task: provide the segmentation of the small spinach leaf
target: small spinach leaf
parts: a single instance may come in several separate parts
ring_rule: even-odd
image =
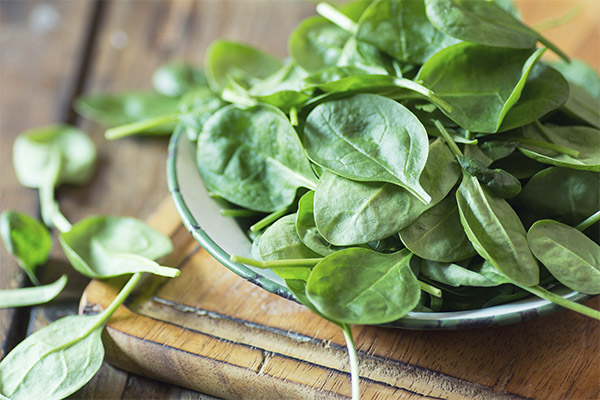
[[[52,241],[51,236],[46,227],[37,220],[25,214],[16,211],[6,210],[0,214],[0,236],[6,248],[17,260],[18,265],[24,270],[33,284],[38,285],[40,284],[34,272],[38,266],[46,263],[52,247]]]
[[[156,69],[152,76],[152,82],[154,89],[158,92],[167,96],[175,97],[179,97],[183,95],[188,91],[195,88],[208,86],[203,70],[192,65],[181,62],[169,62]]]

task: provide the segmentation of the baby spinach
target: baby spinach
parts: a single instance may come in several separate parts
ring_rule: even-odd
[[[215,92],[220,93],[228,86],[232,79],[236,81],[240,81],[246,84],[252,84],[255,80],[267,78],[272,74],[278,71],[282,66],[282,62],[278,59],[268,54],[257,49],[241,43],[223,40],[215,40],[207,50],[205,58],[205,71],[207,80],[210,87]]]
[[[296,214],[290,214],[279,219],[272,225],[260,236],[258,247],[259,254],[262,260],[298,259],[301,258],[317,258],[321,256],[306,246],[300,239],[296,230]]]
[[[101,333],[109,318],[124,301],[141,278],[141,274],[134,274],[110,305],[101,313],[89,316],[68,316],[58,320],[32,334],[14,348],[0,363],[0,395],[15,400],[36,398],[53,399],[62,399],[75,392],[91,379],[102,365],[104,354],[104,349],[101,338]]]
[[[420,286],[409,265],[412,254],[407,250],[388,255],[361,248],[352,248],[333,253],[315,265],[307,281],[306,294],[309,300],[320,313],[333,320],[347,324],[380,324],[394,321],[402,317],[417,305],[420,295]]]
[[[490,169],[477,159],[465,156],[459,156],[457,159],[463,170],[470,175],[478,179],[480,183],[484,185],[495,195],[505,199],[517,196],[521,190],[521,185],[519,180],[509,173],[501,169]]]
[[[220,110],[207,120],[198,139],[197,161],[199,170],[208,189],[233,203],[257,211],[272,212],[288,206],[294,201],[297,189],[302,186],[313,190],[316,186],[316,179],[296,132],[284,114],[273,106],[262,104],[247,108],[231,105]]]
[[[99,216],[91,216],[74,225],[71,230],[60,234],[59,239],[62,247],[69,260],[75,269],[82,274],[91,278],[105,278],[138,272],[149,272],[159,275],[171,277],[178,276],[180,271],[173,268],[161,266],[153,261],[168,254],[172,251],[172,245],[170,239],[156,231],[141,221],[132,218]]]
[[[399,60],[410,63],[422,64],[439,51],[459,41],[435,28],[429,21],[425,13],[425,6],[423,0],[379,0],[372,3],[361,16],[356,35],[357,39],[372,44],[382,51],[387,53]]]
[[[37,220],[25,214],[16,211],[6,210],[0,214],[0,236],[6,248],[16,259],[19,266],[25,271],[31,282],[35,285],[39,285],[40,283],[35,274],[36,268],[41,265],[46,263],[52,247],[52,241],[51,236],[46,227]]]
[[[532,49],[538,40],[551,49],[558,55],[568,61],[568,57],[554,45],[538,33],[521,22],[515,16],[492,1],[468,0],[425,0],[427,17],[436,28],[453,37],[466,41],[491,46],[525,49]]]
[[[207,87],[202,87],[187,92],[181,99],[179,105],[179,113],[177,117],[189,140],[196,141],[205,123],[212,114],[224,107],[227,103],[223,101],[220,97],[215,94]]]
[[[198,67],[182,62],[169,62],[156,69],[152,76],[152,82],[154,89],[158,92],[167,96],[176,97],[180,97],[190,90],[199,87],[204,87],[208,85],[204,72]]]
[[[327,102],[318,106],[308,115],[304,131],[304,144],[309,158],[322,167],[351,179],[374,182],[389,182],[401,186],[425,203],[430,203],[431,197],[420,184],[419,179],[424,167],[428,152],[426,131],[416,117],[407,109],[398,103],[386,98],[369,94],[359,94],[349,98]]]
[[[339,248],[326,241],[317,229],[314,216],[314,191],[310,191],[301,197],[298,203],[298,210],[296,216],[296,232],[301,241],[309,248],[322,256],[328,255],[340,249]]]
[[[455,263],[449,262],[439,262],[426,259],[421,259],[420,268],[420,273],[426,277],[435,281],[454,287],[464,286],[477,287],[490,287],[497,286],[499,283],[493,278],[488,277],[481,273],[464,267]]]
[[[0,308],[20,307],[36,305],[46,303],[53,299],[62,291],[66,284],[68,279],[65,273],[61,277],[51,284],[43,285],[37,284],[39,286],[13,289],[0,290]]]
[[[62,183],[80,185],[88,182],[95,170],[97,154],[96,148],[92,140],[83,132],[74,126],[59,124],[30,130],[18,136],[13,145],[13,164],[18,180],[23,186],[39,189],[42,216],[47,226],[55,226],[62,230],[68,230],[70,225],[58,210],[58,206],[54,198],[55,187]]]
[[[433,91],[453,107],[451,112],[445,111],[446,115],[463,128],[472,131],[484,133],[494,133],[498,131],[506,115],[519,98],[527,80],[529,74],[545,49],[532,50],[482,46],[474,43],[464,42],[446,48],[433,55],[422,67],[415,79]]]
[[[465,259],[474,256],[475,252],[461,225],[455,195],[452,193],[439,203],[424,212],[412,223],[399,231],[400,238],[406,247],[412,252],[422,258],[429,260],[443,262],[452,262]]]
[[[89,94],[85,94],[77,98],[74,105],[75,110],[84,117],[93,121],[101,123],[110,127],[128,124],[170,114],[177,111],[178,101],[176,97],[167,96],[163,94],[155,92],[125,92],[117,94],[105,94],[99,93]],[[175,123],[155,125],[144,133],[150,134],[168,134],[172,132]]]
[[[531,226],[527,234],[527,239],[533,253],[559,282],[573,290],[588,294],[600,294],[600,246],[578,230],[572,227],[553,220],[540,220]]]
[[[393,184],[387,183],[353,181],[334,174],[324,172],[315,191],[314,212],[317,229],[328,242],[337,245],[350,245],[364,243],[387,238],[410,224],[426,210],[442,200],[456,183],[460,175],[459,168],[450,151],[441,139],[430,145],[429,156],[421,177],[422,186],[431,194],[430,204],[425,204],[406,190]]]
[[[516,199],[518,205],[531,211],[543,218],[552,218],[573,225],[578,223],[600,209],[600,173],[557,167],[551,167],[543,170],[534,175],[523,188],[522,192]]]

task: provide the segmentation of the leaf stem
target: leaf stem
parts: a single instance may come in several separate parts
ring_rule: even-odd
[[[49,227],[54,227],[63,233],[70,231],[72,228],[71,224],[61,212],[58,204],[54,198],[54,183],[49,185],[44,185],[39,188],[40,204],[42,218],[45,224]]]
[[[462,152],[451,136],[444,127],[439,120],[433,120],[433,121],[435,125],[438,129],[453,153],[454,153],[455,157],[463,157],[463,153]]]
[[[581,304],[566,299],[561,296],[547,290],[540,286],[530,286],[516,285],[523,289],[541,298],[549,301],[553,303],[581,314],[595,319],[600,321],[600,311],[591,308]]]
[[[94,329],[99,326],[107,322],[112,315],[117,309],[125,300],[129,295],[141,279],[143,273],[139,272],[133,274],[129,280],[125,285],[107,308],[102,312],[102,316],[98,322]]]
[[[562,146],[552,143],[550,143],[533,139],[526,138],[522,138],[518,140],[519,144],[523,144],[546,149],[554,151],[559,153],[568,155],[574,157],[579,157],[579,152],[575,150]]]
[[[600,210],[595,213],[589,217],[587,218],[579,224],[575,226],[575,228],[582,232],[597,222],[600,221]]]
[[[250,227],[250,231],[255,232],[259,231],[263,229],[267,226],[274,222],[278,219],[285,215],[288,209],[289,208],[285,207],[270,214],[266,216],[254,224]]]
[[[423,291],[435,297],[440,298],[442,297],[442,291],[438,288],[419,280],[418,281],[420,286]]]
[[[341,325],[344,336],[346,342],[349,359],[350,368],[351,376],[351,386],[352,400],[360,400],[360,389],[359,382],[360,378],[358,366],[358,357],[355,345],[350,326],[346,324]]]
[[[310,267],[315,265],[324,258],[289,259],[264,261],[236,255],[232,255],[229,259],[233,262],[243,263],[249,265],[259,268],[293,267]]]
[[[316,9],[317,13],[336,25],[353,35],[355,35],[358,29],[357,24],[337,9],[331,5],[325,2],[317,4]]]
[[[142,132],[147,131],[153,128],[165,125],[171,122],[177,121],[180,113],[171,113],[173,114],[168,114],[157,117],[122,125],[108,129],[105,133],[105,138],[108,140],[114,140],[129,136]]]
[[[298,126],[299,121],[298,118],[298,111],[296,107],[291,107],[289,113],[290,122],[292,126]]]
[[[222,216],[235,218],[240,217],[249,217],[254,216],[258,213],[256,211],[245,209],[240,209],[220,209],[220,215]]]
[[[434,104],[444,111],[448,113],[452,112],[452,106],[445,101],[439,97],[431,90],[411,80],[404,78],[398,77],[394,77],[394,83],[396,86],[404,88],[413,91],[422,95],[428,99]]]

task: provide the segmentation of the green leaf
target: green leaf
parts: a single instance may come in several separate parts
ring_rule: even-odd
[[[10,253],[15,256],[19,265],[27,274],[32,283],[39,286],[39,282],[35,275],[35,271],[38,266],[46,263],[52,247],[52,241],[51,236],[46,227],[37,220],[25,214],[15,211],[7,210],[0,214],[0,236],[5,246]]]
[[[314,215],[314,191],[310,191],[301,197],[298,203],[298,210],[296,216],[296,231],[298,236],[303,243],[314,252],[324,256],[328,255],[340,249],[325,240],[318,230],[316,226]]]
[[[543,148],[532,143],[522,142],[519,146],[519,150],[528,157],[542,163],[575,169],[585,170],[598,172],[600,169],[600,130],[594,128],[579,126],[568,126],[564,127],[535,124],[530,124],[523,128],[523,135],[526,139],[530,139],[545,143],[552,145],[557,145],[573,151],[578,154],[577,156],[558,152],[550,149]]]
[[[304,79],[309,74],[293,62],[288,62],[280,69],[267,78],[255,82],[248,91],[249,95],[258,101],[278,107],[283,110],[288,110],[292,107],[299,106],[311,97],[312,90],[304,90],[303,85]]]
[[[413,222],[426,210],[442,200],[450,191],[460,177],[460,170],[452,154],[441,139],[430,145],[428,158],[421,179],[422,185],[432,198],[429,204],[425,204],[406,190],[393,184],[372,182],[357,182],[329,173],[323,173],[315,193],[314,212],[316,224],[319,231],[328,242],[341,246],[365,243],[387,238]]]
[[[499,283],[478,272],[469,269],[454,263],[447,262],[438,262],[425,259],[421,259],[420,268],[420,273],[430,279],[454,287],[464,286],[479,287],[493,287],[498,285]]]
[[[22,185],[31,188],[39,188],[52,183],[58,184],[63,183],[80,185],[88,182],[94,173],[97,154],[96,147],[87,134],[72,125],[58,124],[27,131],[18,136],[13,145],[13,163],[17,177]]]
[[[0,308],[21,307],[36,305],[46,303],[53,299],[62,291],[66,284],[68,279],[66,274],[64,274],[57,280],[50,284],[32,287],[13,289],[0,290]]]
[[[550,167],[539,172],[532,177],[523,188],[522,192],[517,198],[517,204],[533,212],[539,217],[556,219],[571,225],[577,224],[600,209],[600,173],[556,167]]]
[[[564,59],[569,59],[558,48],[538,33],[525,25],[512,14],[492,1],[470,0],[425,0],[427,17],[436,28],[449,35],[460,40],[491,46],[524,49],[532,49],[538,40]]]
[[[489,261],[502,273],[515,282],[527,286],[536,285],[539,281],[539,267],[528,247],[525,230],[518,216],[505,200],[495,197],[472,176],[464,174],[463,179],[456,194],[461,223],[468,237],[476,251],[485,259]]]
[[[433,26],[429,21],[425,13],[425,6],[423,0],[380,0],[372,3],[365,11],[361,17],[356,35],[357,39],[372,44],[382,51],[387,53],[399,60],[410,63],[422,64],[439,51],[451,45],[458,43],[459,41],[445,34]]]
[[[169,62],[156,69],[152,76],[152,82],[154,89],[158,92],[167,96],[176,97],[180,97],[188,91],[195,88],[208,86],[203,70],[192,65],[181,62]]]
[[[93,121],[101,123],[110,127],[128,124],[144,120],[155,118],[176,112],[178,108],[178,99],[173,97],[154,92],[122,92],[124,93],[110,94],[96,93],[83,95],[77,98],[74,103],[74,107],[77,112],[84,117]],[[158,126],[143,132],[149,134],[170,134],[174,128],[174,124],[166,124]]]
[[[593,295],[600,294],[600,246],[578,230],[572,227],[553,220],[540,220],[531,226],[527,234],[527,239],[533,253],[544,265],[557,280],[571,289],[579,292]]]
[[[527,49],[522,50],[516,49],[484,46],[473,43],[464,42],[451,46],[436,53],[424,64],[415,79],[452,106],[452,110],[444,113],[463,128],[474,132],[493,133],[498,131],[506,115],[519,98],[531,71],[543,53],[544,49],[534,51]]]
[[[250,46],[240,43],[223,40],[215,40],[209,47],[206,52],[205,59],[205,65],[206,77],[210,87],[215,92],[220,93],[226,88],[232,79],[251,86],[256,79],[265,79],[277,71],[282,67],[282,62],[276,58],[268,54]]]
[[[216,113],[205,123],[204,128],[198,139],[197,160],[199,170],[207,187],[213,192],[233,203],[256,211],[271,212],[287,207],[294,201],[297,189],[302,186],[312,189],[316,186],[316,179],[296,132],[284,114],[276,108],[268,105],[261,104],[244,109],[234,105],[227,106]]]
[[[306,296],[318,311],[332,320],[348,324],[381,324],[394,321],[404,316],[416,306],[420,297],[420,286],[409,265],[412,254],[407,249],[393,254],[382,254],[362,248],[351,248],[331,254],[318,263],[313,269],[307,281]]]
[[[206,122],[210,117],[220,109],[227,105],[220,97],[216,95],[208,88],[202,87],[188,92],[182,97],[179,105],[180,113],[178,116],[180,123],[185,131],[187,136],[190,141],[196,141]]]
[[[73,226],[69,232],[63,233],[58,237],[67,257],[75,269],[82,274],[91,278],[105,278],[138,272],[149,272],[159,275],[172,277],[178,275],[179,271],[173,268],[161,266],[153,261],[168,254],[172,251],[172,245],[170,239],[150,227],[143,222],[133,218],[102,216],[93,216],[84,219]]]
[[[304,131],[304,143],[307,154],[312,161],[326,169],[350,179],[371,182],[389,182],[401,186],[425,203],[430,201],[431,197],[421,185],[419,179],[425,165],[428,151],[428,141],[425,129],[416,117],[407,108],[392,100],[380,96],[368,94],[359,94],[349,98],[327,102],[319,105],[308,115]]]
[[[440,202],[424,212],[410,225],[400,230],[399,234],[402,241],[409,250],[420,257],[425,259],[442,262],[453,262],[471,257],[476,254],[461,225],[455,196],[449,195]]]
[[[600,76],[596,70],[582,60],[574,59],[567,63],[563,61],[559,62],[551,62],[550,65],[561,73],[569,81],[577,86],[586,90],[589,94],[597,99],[600,99]]]

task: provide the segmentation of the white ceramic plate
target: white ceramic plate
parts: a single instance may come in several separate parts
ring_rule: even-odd
[[[167,168],[167,174],[170,192],[183,223],[199,243],[213,256],[226,267],[235,273],[268,291],[289,299],[293,299],[283,280],[269,270],[260,269],[230,261],[230,254],[251,257],[251,242],[243,230],[234,219],[220,215],[221,206],[209,196],[196,167],[195,156],[195,146],[182,131],[176,131],[171,138]],[[550,302],[532,296],[519,301],[477,310],[454,312],[438,312],[432,313],[412,312],[400,320],[385,326],[390,326],[414,329],[456,329],[510,324],[556,311],[559,307]],[[589,297],[562,287],[553,291],[572,301],[582,301]]]

